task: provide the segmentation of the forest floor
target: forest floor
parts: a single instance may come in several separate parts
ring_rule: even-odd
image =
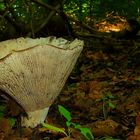
[[[61,93],[57,99],[51,107],[47,119],[47,123],[62,129],[66,131],[66,132],[71,131],[70,135],[71,136],[67,137],[61,133],[55,132],[43,127],[37,127],[33,129],[16,127],[17,125],[12,128],[9,123],[8,119],[8,115],[0,120],[0,140],[59,140],[85,140],[85,137],[77,130],[73,128],[66,128],[66,120],[60,114],[58,110],[58,105],[61,105],[67,109],[68,109],[71,114],[73,123],[78,124],[82,126],[90,129],[94,136],[96,140],[140,140],[140,42],[131,40],[119,40],[111,39],[105,40],[90,38],[87,39],[85,39],[85,45],[83,50],[73,71],[68,79],[66,84]],[[12,109],[16,110],[14,106]]]

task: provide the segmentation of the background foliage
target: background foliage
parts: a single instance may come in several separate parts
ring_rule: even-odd
[[[105,0],[107,1],[101,0],[65,0],[67,1],[59,0],[1,0],[0,3],[0,40],[4,40],[6,39],[13,38],[21,36],[30,36],[34,37],[41,36],[53,35],[53,34],[57,36],[54,32],[62,32],[56,30],[52,31],[52,35],[49,30],[53,27],[59,28],[62,26],[62,20],[61,22],[59,18],[52,16],[54,18],[50,18],[50,22],[46,21],[46,20],[51,12],[54,11],[54,13],[59,10],[61,11],[64,7],[64,11],[69,15],[76,18],[78,21],[88,23],[89,21],[94,23],[94,22],[103,18],[109,17],[111,15],[118,15],[127,18],[138,18],[140,14],[140,1],[138,0],[124,0],[123,2],[120,0]],[[52,24],[52,27],[48,24],[57,22],[57,24],[61,23],[60,25]],[[52,6],[52,8],[49,8],[44,4],[48,4]],[[59,9],[55,7],[59,5]],[[43,31],[48,33],[44,34]],[[60,36],[62,36],[61,33]]]

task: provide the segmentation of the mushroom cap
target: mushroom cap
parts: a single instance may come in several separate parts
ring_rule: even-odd
[[[36,39],[26,38],[21,38],[0,42],[0,89],[2,89],[19,103],[27,113],[45,108],[50,106],[56,98],[60,92],[64,85],[68,77],[74,66],[79,55],[82,50],[83,46],[83,41],[76,39],[71,42],[62,38],[48,37],[46,38],[40,38]]]

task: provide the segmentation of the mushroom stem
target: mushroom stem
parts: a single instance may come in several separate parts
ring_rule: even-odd
[[[46,108],[34,111],[26,112],[28,116],[29,117],[22,117],[21,120],[22,126],[30,127],[34,127],[38,124],[43,123],[48,113],[49,107]]]

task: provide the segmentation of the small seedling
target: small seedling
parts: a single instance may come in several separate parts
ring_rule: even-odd
[[[102,107],[104,119],[106,120],[108,116],[108,110],[110,110],[116,108],[116,107],[112,102],[111,100],[115,97],[110,93],[112,92],[108,92],[101,100],[98,101],[102,101]]]
[[[62,129],[45,123],[42,124],[42,126],[50,130],[57,132],[62,133],[66,136],[68,137],[70,134],[69,132],[70,128],[71,127],[80,131],[81,134],[88,140],[94,140],[94,137],[91,132],[89,128],[83,127],[80,125],[72,122],[72,119],[71,114],[67,109],[60,105],[58,105],[58,109],[60,113],[66,120],[66,125],[68,129],[68,134]]]
[[[63,106],[59,105],[58,108],[60,113],[64,118],[65,116],[66,122],[66,126],[69,127],[67,128],[72,127],[80,131],[81,134],[85,136],[84,137],[88,140],[93,140],[94,138],[89,128],[82,127],[81,125],[74,123],[72,121],[71,113],[65,108]]]

